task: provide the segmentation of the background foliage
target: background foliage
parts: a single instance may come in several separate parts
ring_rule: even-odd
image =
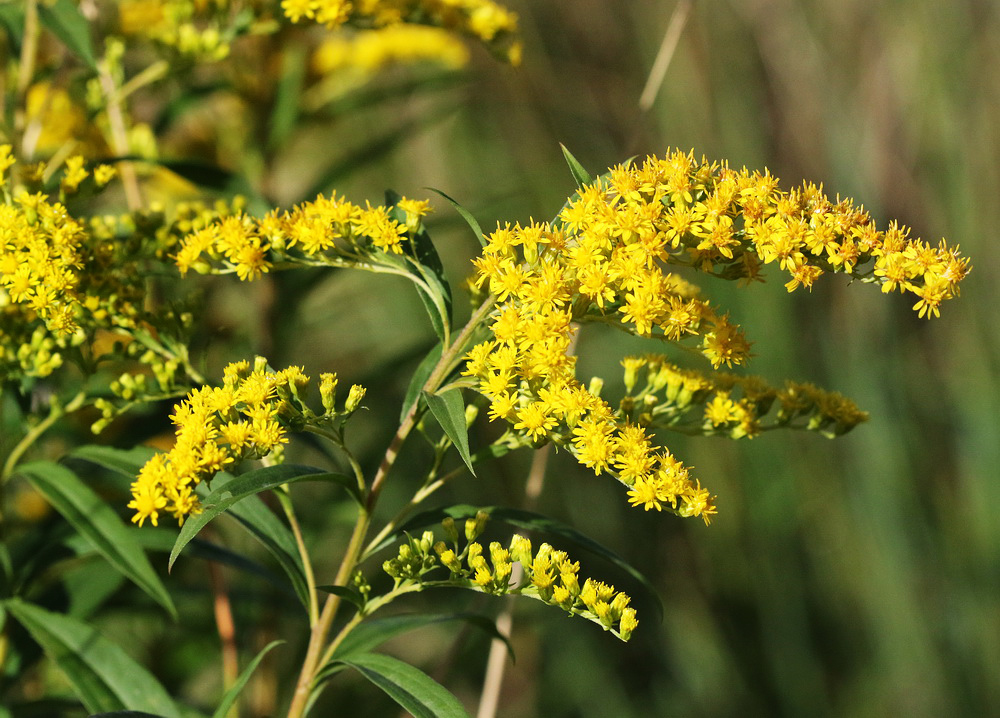
[[[811,292],[788,296],[778,279],[740,291],[725,283],[705,284],[706,294],[728,308],[758,346],[749,370],[771,379],[808,380],[855,398],[873,419],[837,442],[785,434],[738,442],[672,439],[671,446],[719,496],[720,513],[713,526],[630,510],[608,481],[596,480],[566,455],[554,455],[537,510],[576,525],[650,576],[664,602],[664,621],[657,626],[655,607],[637,598],[643,623],[629,644],[620,644],[589,625],[556,620],[546,608],[518,603],[511,642],[518,661],[506,671],[501,716],[987,715],[1000,700],[1000,523],[996,521],[1000,337],[993,324],[998,249],[986,240],[1000,221],[1000,131],[995,120],[1000,84],[1000,10],[990,2],[733,0],[694,3],[657,100],[647,113],[637,102],[676,3],[525,0],[508,4],[520,14],[526,56],[519,70],[500,67],[479,47],[466,74],[433,77],[434,93],[392,74],[343,100],[345,111],[292,132],[268,163],[262,193],[282,207],[334,187],[355,200],[380,197],[386,186],[412,198],[436,186],[463,203],[490,230],[494,221],[552,217],[574,188],[557,143],[563,142],[593,174],[630,156],[678,147],[747,167],[767,167],[787,185],[822,180],[828,193],[862,198],[880,226],[897,216],[928,241],[945,235],[975,262],[961,300],[948,303],[939,322],[921,322],[903,298],[845,286],[844,277],[826,277]],[[400,402],[406,375],[434,341],[412,287],[392,279],[344,272],[309,289],[301,316],[283,317],[280,306],[298,288],[279,275],[268,284],[230,285],[209,300],[221,353],[214,371],[234,353],[265,352],[275,367],[295,363],[369,386],[369,407]],[[169,580],[181,625],[129,587],[101,616],[101,629],[160,676],[171,691],[192,698],[218,694],[217,648],[201,561],[182,557]],[[443,623],[390,646],[475,705],[489,637]],[[240,644],[250,656],[283,631],[293,598],[255,577],[228,573]],[[439,497],[440,503],[520,504],[527,464],[488,466]],[[351,519],[330,510],[335,488],[304,486],[303,517],[315,556],[344,543]],[[477,248],[464,223],[439,200],[430,226],[451,278],[463,277]],[[581,375],[616,376],[618,359],[635,347],[619,336],[588,329],[578,347]],[[361,681],[348,678],[319,705],[316,714],[387,715],[396,709]],[[395,429],[393,412],[359,414],[350,432],[370,467]],[[267,678],[282,674],[282,651],[302,651],[294,642],[269,654],[249,692],[258,715],[266,714],[274,699]],[[237,174],[254,171],[215,138],[207,140],[220,164]],[[227,545],[239,549],[244,535],[219,521]],[[585,558],[625,589],[630,579]],[[176,148],[197,146],[177,123]],[[370,302],[371,282],[378,282],[384,301]],[[159,528],[166,549],[174,530]],[[142,431],[158,433],[155,416]]]

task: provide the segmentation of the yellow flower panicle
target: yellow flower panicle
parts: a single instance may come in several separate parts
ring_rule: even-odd
[[[361,207],[334,195],[296,205],[291,211],[274,211],[259,220],[238,212],[197,227],[182,239],[174,258],[182,275],[192,269],[200,273],[235,273],[243,280],[253,280],[270,271],[273,267],[291,263],[302,265],[350,266],[365,262],[376,252],[402,254],[412,231],[419,229],[421,217],[430,211],[426,202],[401,198],[395,207],[365,205]]]
[[[661,158],[649,157],[642,163],[613,167],[608,176],[581,190],[560,213],[560,219],[568,231],[593,243],[595,236],[620,237],[647,267],[655,262],[685,265],[728,279],[758,279],[762,265],[775,264],[791,276],[786,289],[809,288],[822,274],[840,272],[881,286],[883,292],[906,291],[920,298],[914,307],[921,317],[938,316],[941,302],[958,295],[958,286],[969,270],[969,261],[943,239],[936,246],[910,236],[910,229],[893,221],[886,230],[879,230],[868,214],[849,199],[830,200],[816,184],[808,183],[785,192],[767,171],[733,170],[724,163],[696,161],[692,153],[674,151]]]
[[[908,238],[909,230],[893,223],[884,233],[849,200],[830,201],[815,184],[784,192],[767,172],[733,171],[724,164],[696,161],[691,153],[674,152],[610,169],[608,175],[580,188],[552,223],[498,226],[477,261],[475,284],[499,300],[491,315],[491,338],[468,353],[465,374],[477,378],[479,391],[491,401],[490,417],[506,419],[524,438],[568,445],[582,465],[611,474],[627,486],[631,504],[709,520],[715,512],[714,499],[667,450],[656,448],[644,429],[655,406],[624,406],[617,412],[575,378],[575,359],[567,354],[579,322],[596,321],[617,325],[636,335],[695,346],[716,368],[744,364],[751,348],[741,330],[700,297],[697,288],[666,269],[674,264],[728,279],[756,279],[763,265],[775,263],[791,275],[787,290],[810,285],[823,273],[840,272],[881,285],[883,291],[906,290],[921,297],[915,308],[921,316],[937,315],[940,302],[958,294],[958,284],[969,270],[968,261],[943,241],[936,247]],[[687,378],[672,390],[702,393],[704,417],[699,432],[751,436],[759,430],[760,411],[780,397],[783,408],[777,418],[808,415],[807,428],[837,435],[863,420],[865,414],[841,397],[798,385],[769,395],[733,397],[729,392],[738,384],[749,393],[751,380],[720,377],[714,380]]]
[[[321,375],[320,390],[324,411],[317,415],[300,399],[300,393],[310,381],[301,368],[293,366],[278,372],[269,369],[263,359],[258,357],[252,366],[245,360],[225,367],[223,386],[196,389],[177,405],[171,418],[176,427],[176,442],[169,452],[158,454],[148,461],[131,487],[133,499],[127,506],[135,511],[132,521],[141,526],[147,518],[157,526],[160,510],[169,513],[182,525],[187,516],[200,513],[200,502],[195,490],[198,484],[210,481],[220,471],[243,460],[280,454],[290,431],[301,429],[307,422],[322,423],[339,415],[334,408],[335,374]]]
[[[25,329],[34,330],[31,325],[40,322],[52,335],[65,337],[76,332],[81,323],[90,324],[97,309],[98,318],[109,315],[107,303],[101,301],[99,287],[109,285],[108,294],[135,296],[119,287],[112,287],[120,278],[102,273],[107,253],[101,251],[100,241],[84,223],[70,215],[65,206],[41,192],[30,192],[6,178],[7,171],[16,164],[9,144],[0,148],[0,187],[6,196],[13,195],[13,203],[0,202],[0,314],[23,321]],[[66,161],[59,187],[63,194],[74,193],[89,175],[82,156],[71,156]],[[45,174],[46,166],[42,164],[32,168],[32,174]],[[106,172],[103,165],[99,169],[103,179]]]
[[[624,358],[626,394],[617,413],[644,427],[676,429],[683,432],[726,436],[733,439],[753,438],[762,432],[782,428],[795,428],[817,432],[831,438],[844,434],[868,419],[868,414],[839,393],[825,391],[807,383],[786,382],[783,389],[775,388],[758,376],[740,376],[721,372],[709,374],[676,366],[660,354]],[[644,381],[638,390],[640,372],[644,373]]]
[[[520,63],[522,48],[518,33],[518,16],[492,0],[282,0],[281,6],[287,18],[295,23],[309,19],[334,30],[348,23],[356,26],[381,28],[406,23],[428,25],[464,34],[482,41],[494,54],[515,66]]]

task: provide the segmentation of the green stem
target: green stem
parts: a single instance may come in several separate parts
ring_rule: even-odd
[[[319,612],[315,578],[311,560],[302,535],[301,528],[294,510],[287,484],[280,487],[276,493],[291,528],[302,563],[304,573],[309,592],[309,604],[308,608],[310,628],[315,626],[319,619]]]
[[[371,485],[365,505],[360,511],[345,554],[334,580],[334,585],[344,586],[360,561],[372,514],[382,487],[398,455],[403,443],[416,424],[417,401],[408,411],[387,449]],[[331,649],[327,645],[333,621],[342,599],[335,594],[331,594],[327,599],[320,615],[311,632],[306,654],[286,718],[303,718],[311,702],[315,676],[323,666],[322,657],[330,654]],[[440,359],[422,388],[426,391],[435,391],[461,359],[465,344],[475,331],[495,300],[491,296],[473,314],[453,343],[445,349]],[[359,480],[363,489],[363,476],[359,474]]]
[[[77,410],[82,406],[86,398],[86,394],[81,391],[65,405],[54,403],[48,416],[32,427],[10,453],[5,462],[0,477],[0,484],[6,483],[12,475],[16,466],[25,452],[37,441],[39,437],[64,415]]]
[[[302,718],[309,704],[315,675],[322,666],[320,659],[336,613],[342,600],[337,594],[331,594],[327,599],[322,612],[312,629],[306,655],[286,718]],[[370,521],[370,514],[362,508],[359,514],[346,552],[334,581],[334,585],[345,585],[358,561]]]

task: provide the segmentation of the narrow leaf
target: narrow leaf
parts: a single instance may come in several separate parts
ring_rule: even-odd
[[[570,169],[572,175],[578,187],[582,187],[593,182],[592,178],[582,165],[572,154],[564,144],[560,143],[561,148],[565,159]]]
[[[4,2],[0,4],[0,26],[3,26],[12,44],[12,48],[16,53],[20,53],[20,47],[23,36],[25,20],[25,9],[23,5],[19,3],[10,3]]]
[[[27,464],[18,469],[18,473],[26,478],[46,499],[111,565],[141,588],[176,618],[176,611],[168,593],[128,527],[109,505],[67,468],[56,463],[40,461]]]
[[[315,589],[336,595],[352,604],[359,609],[363,608],[365,604],[365,600],[362,594],[358,591],[347,586],[331,585],[318,585]]]
[[[402,422],[413,406],[419,399],[424,386],[434,368],[441,359],[443,347],[439,342],[424,358],[417,367],[411,379],[406,391],[400,415],[400,422]]]
[[[432,187],[426,188],[436,193],[452,204],[454,208],[463,218],[473,231],[481,245],[485,247],[487,243],[484,234],[480,225],[472,214],[454,199],[442,191]]]
[[[357,670],[366,678],[382,690],[415,718],[468,718],[468,715],[456,697],[422,671],[404,662],[386,655],[369,653],[353,655],[347,658],[341,659],[341,662]]]
[[[72,458],[84,460],[122,475],[134,481],[143,465],[157,453],[155,449],[143,446],[139,446],[126,450],[106,446],[94,445],[84,445],[73,450],[68,456]]]
[[[241,475],[218,487],[202,500],[202,512],[189,518],[181,529],[169,559],[169,566],[172,567],[183,548],[212,520],[238,502],[250,496],[289,483],[300,481],[331,481],[344,487],[356,494],[357,490],[354,480],[343,475],[326,472],[320,469],[303,466],[282,464],[254,470]]]
[[[90,25],[77,6],[72,0],[57,0],[53,3],[47,3],[43,2],[38,4],[39,17],[42,23],[46,27],[64,43],[71,52],[85,62],[90,69],[96,72],[97,68],[96,61],[90,34]]]
[[[385,252],[380,261],[397,267],[414,279],[414,286],[428,314],[436,334],[443,342],[450,331],[450,288],[442,284],[433,272],[419,264],[414,258]]]
[[[94,628],[74,618],[51,612],[13,597],[4,602],[5,608],[36,640],[49,658],[55,662],[68,678],[76,694],[91,713],[127,710],[140,711],[167,718],[181,718],[178,710],[161,684],[144,668],[127,655],[122,649],[104,637]]]
[[[285,641],[277,640],[271,642],[260,651],[257,655],[242,671],[235,682],[224,695],[217,709],[213,714],[212,718],[225,718],[241,692],[251,676],[265,656],[274,648]]]
[[[235,519],[270,552],[288,577],[292,587],[303,607],[308,607],[310,589],[306,581],[300,555],[290,529],[256,496],[250,496],[231,507],[227,513]]]
[[[494,621],[482,615],[469,613],[441,614],[412,614],[365,620],[350,632],[339,645],[333,655],[335,660],[355,654],[369,652],[386,641],[401,634],[433,624],[456,620],[464,621],[488,633],[491,637],[502,640],[507,646],[509,652],[513,657],[513,650],[507,638],[497,628]]]
[[[461,390],[456,388],[448,390],[438,394],[423,393],[424,398],[434,416],[456,448],[472,474],[476,475],[471,459],[465,413],[465,406],[462,397]]]

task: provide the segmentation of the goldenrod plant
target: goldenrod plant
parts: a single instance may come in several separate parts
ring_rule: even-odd
[[[520,506],[436,505],[445,485],[460,494],[481,468],[516,451],[564,450],[586,469],[616,481],[621,501],[639,510],[721,522],[731,510],[670,445],[672,435],[747,439],[782,428],[839,437],[869,418],[851,399],[804,382],[773,383],[739,371],[752,359],[751,342],[726,310],[707,299],[710,279],[746,284],[780,274],[789,293],[810,289],[825,274],[910,297],[918,317],[937,318],[971,268],[956,246],[919,240],[899,222],[880,227],[865,210],[810,183],[788,188],[771,175],[676,149],[624,162],[595,178],[564,148],[575,190],[545,221],[499,221],[489,234],[449,196],[353,200],[329,188],[283,209],[254,188],[299,126],[389,69],[429,64],[454,73],[468,61],[470,39],[512,66],[522,61],[516,14],[489,0],[134,0],[88,2],[31,0],[0,5],[4,78],[0,155],[0,378],[3,390],[3,465],[0,477],[0,690],[11,716],[82,709],[93,715],[236,716],[238,700],[271,650],[282,652],[272,713],[301,718],[338,687],[341,672],[355,671],[414,716],[466,716],[462,701],[426,672],[380,649],[390,638],[443,619],[463,620],[501,642],[508,639],[489,618],[465,611],[399,614],[413,594],[457,589],[486,597],[529,597],[626,641],[643,629],[633,597],[650,590],[640,573],[577,529]],[[338,368],[278,364],[218,335],[204,297],[218,287],[241,293],[286,276],[315,283],[349,270],[404,279],[426,311],[434,345],[403,378],[396,396],[340,384]],[[222,643],[222,688],[214,697],[175,695],[158,674],[95,628],[114,600],[146,603],[155,601],[183,642],[192,612],[213,615]],[[232,597],[213,568],[210,592],[193,608],[160,569],[184,555],[249,572],[281,587],[285,634],[251,652],[234,639]],[[595,323],[645,341],[646,351],[621,358],[622,376],[586,378],[577,374],[576,338]],[[433,211],[463,217],[476,253],[460,303],[431,234]],[[205,126],[161,133],[148,108],[171,113],[200,96],[236,109],[198,115]],[[302,518],[317,511],[306,483],[332,485],[320,514],[351,529],[314,541]],[[398,426],[370,462],[356,447],[382,439],[362,417],[397,413]],[[226,514],[271,556],[254,556],[240,539],[224,548],[214,521]],[[621,591],[583,568],[581,554],[596,555],[628,586]],[[216,170],[182,155],[202,140],[230,161]],[[399,466],[404,447],[419,435],[429,445],[425,466]],[[379,302],[381,276],[368,277],[368,301]],[[240,621],[254,621],[253,604],[235,607]],[[98,584],[79,571],[100,564]],[[499,536],[498,523],[520,530]]]

